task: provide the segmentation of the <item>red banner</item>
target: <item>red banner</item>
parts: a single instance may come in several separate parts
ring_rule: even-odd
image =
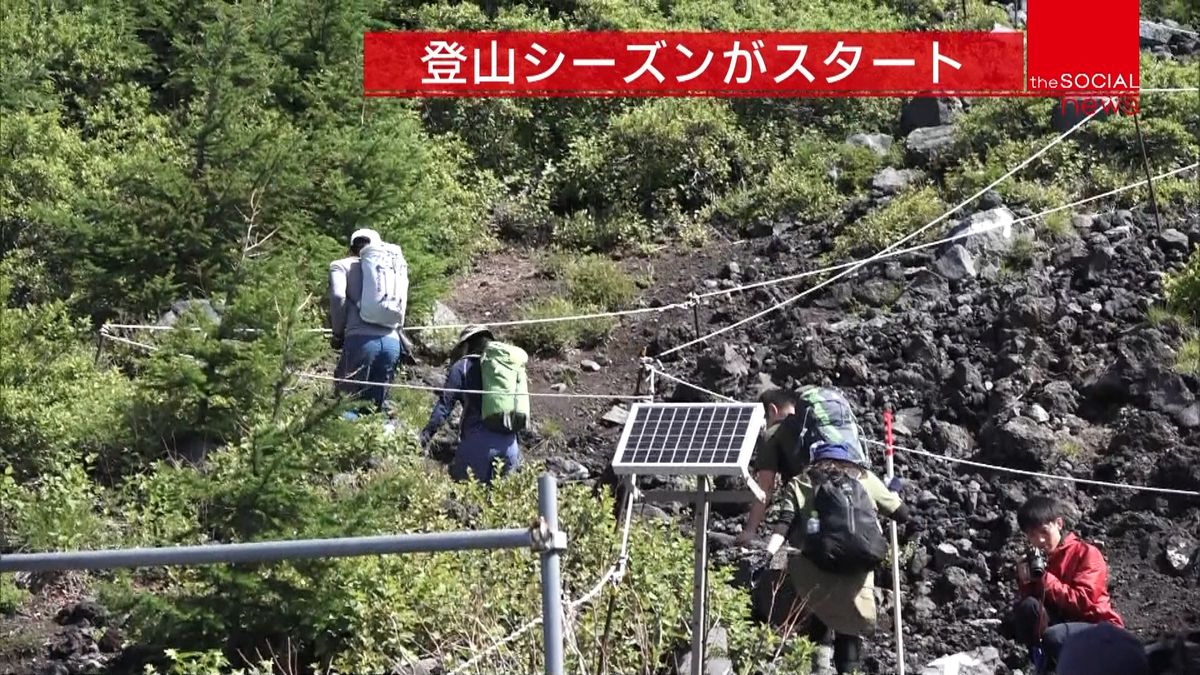
[[[665,96],[761,96],[766,97],[833,96],[990,95],[1024,91],[1024,33],[1011,32],[530,32],[403,31],[365,34],[364,87],[365,96],[425,97],[538,96],[544,97]]]
[[[1136,92],[1139,87],[1140,57],[1139,4],[1131,0],[1095,0],[1084,7],[1059,0],[1030,0],[1028,11],[1028,90],[1039,94],[1060,96],[1075,93],[1119,94]]]

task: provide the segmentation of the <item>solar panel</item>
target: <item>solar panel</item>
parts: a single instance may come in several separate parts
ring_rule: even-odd
[[[630,410],[613,462],[613,471],[619,474],[666,474],[745,475],[757,436],[764,422],[764,411],[760,403],[651,403],[637,402]]]

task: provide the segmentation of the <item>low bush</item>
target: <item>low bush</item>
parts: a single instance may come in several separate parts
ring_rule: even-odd
[[[925,186],[906,188],[884,205],[875,209],[857,221],[845,225],[835,238],[834,248],[825,258],[831,261],[838,260],[861,253],[874,253],[938,217],[950,208],[941,200],[933,186]],[[914,245],[935,239],[946,228],[934,226],[918,237],[907,241],[906,245]]]
[[[616,323],[614,319],[603,317],[594,318],[525,324],[513,327],[512,341],[531,353],[544,356],[559,354],[568,349],[578,347],[593,347],[606,338]],[[521,320],[559,318],[597,313],[602,311],[593,305],[579,305],[564,297],[551,296],[532,300],[521,307]]]
[[[832,219],[844,205],[845,199],[830,173],[839,158],[830,144],[805,139],[796,143],[789,154],[770,166],[765,175],[729,192],[714,204],[711,217],[717,224],[730,224],[742,235],[759,222],[771,222],[781,218],[795,218],[808,223],[817,223]],[[853,159],[859,160],[859,174],[863,173],[862,155],[852,154]]]
[[[634,278],[615,262],[601,255],[593,254],[580,255],[558,254],[550,262],[551,273],[562,282],[569,300],[575,305],[597,307],[604,311],[616,311],[629,309],[637,296],[638,288]]]
[[[1164,289],[1169,309],[1181,314],[1195,325],[1200,327],[1200,249],[1194,249],[1191,254],[1185,267],[1179,271],[1167,277],[1164,283]]]

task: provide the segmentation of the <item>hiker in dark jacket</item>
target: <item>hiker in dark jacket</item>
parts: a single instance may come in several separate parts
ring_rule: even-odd
[[[756,451],[755,466],[755,479],[766,496],[766,502],[752,500],[746,525],[734,542],[740,545],[745,545],[755,536],[776,488],[780,466],[781,444],[790,445],[779,434],[783,422],[795,413],[796,397],[791,391],[776,388],[761,392],[759,399],[764,408],[765,418],[765,430]]]
[[[1010,618],[1015,637],[1030,649],[1031,660],[1046,673],[1053,671],[1063,644],[1070,638],[1101,623],[1110,623],[1119,628],[1124,628],[1123,620],[1113,607],[1107,588],[1107,565],[1099,549],[1065,530],[1063,508],[1058,502],[1049,497],[1035,496],[1026,501],[1017,512],[1018,525],[1030,544],[1044,556],[1045,565],[1039,576],[1028,556],[1017,564],[1018,601]]]
[[[444,391],[440,392],[427,423],[420,435],[421,448],[427,447],[434,434],[449,417],[458,402],[462,403],[463,411],[460,423],[460,441],[449,469],[451,477],[457,481],[466,481],[472,476],[481,483],[490,484],[494,477],[494,462],[498,459],[503,461],[502,475],[518,470],[521,464],[517,434],[498,432],[487,428],[482,421],[482,394],[476,393],[484,389],[480,357],[494,336],[486,326],[469,326],[461,332],[458,342],[451,353],[451,364],[447,377]]]
[[[825,444],[837,444],[846,448],[854,462],[864,467],[870,467],[860,439],[860,432],[850,405],[840,391],[829,387],[805,386],[796,394],[779,389],[766,391],[759,397],[767,412],[767,435],[756,451],[754,461],[757,482],[766,495],[769,503],[777,485],[786,485],[807,466],[812,448]],[[766,509],[763,503],[755,500],[751,505],[747,523],[735,542],[744,546],[756,535]]]
[[[775,523],[767,550],[772,556],[787,543],[795,552],[788,556],[788,575],[797,598],[805,603],[805,609],[809,614],[809,638],[819,644],[833,643],[833,664],[838,675],[856,674],[861,668],[863,641],[862,636],[873,631],[876,623],[874,572],[834,572],[821,568],[804,554],[806,538],[810,536],[807,527],[808,516],[814,514],[816,490],[820,476],[839,471],[858,481],[873,504],[876,513],[903,524],[910,518],[909,509],[900,499],[901,481],[894,477],[887,485],[875,474],[861,466],[852,450],[842,445],[822,444],[813,449],[810,464],[784,487],[772,519]],[[873,519],[874,526],[879,527],[878,521]]]

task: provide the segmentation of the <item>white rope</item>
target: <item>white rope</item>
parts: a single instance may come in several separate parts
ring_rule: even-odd
[[[1011,226],[1044,217],[1048,215],[1140,187],[1151,181],[1161,180],[1197,168],[1200,161],[1186,166],[1146,179],[1096,195],[1014,220]],[[847,262],[783,277],[756,282],[735,287],[698,294],[699,298],[728,294],[805,278],[851,267],[868,258],[852,260]],[[999,223],[967,231],[931,242],[893,251],[876,259],[880,260],[934,247],[1001,228],[1007,225]]]
[[[397,383],[367,382],[345,378],[340,378],[307,372],[295,372],[296,377],[356,385],[439,392],[452,391],[459,391],[463,393],[478,394],[489,393],[479,390],[463,390]],[[528,392],[529,396],[536,397],[603,399],[638,400],[653,400],[650,395],[635,396],[616,394],[579,394],[548,392]],[[101,332],[101,338],[124,343],[152,351],[159,350],[156,346],[130,340]],[[191,354],[181,354],[185,357],[195,359]]]
[[[628,316],[649,313],[659,313],[675,309],[691,307],[695,300],[689,299],[688,301],[674,303],[657,307],[643,308],[555,317],[480,323],[404,326],[400,329],[406,332],[415,332],[435,330],[455,330],[477,325],[492,327],[528,325]],[[168,326],[145,324],[122,324],[108,323],[101,328],[132,330],[161,331],[177,330],[176,326]],[[332,330],[328,328],[308,328],[303,332],[331,334]],[[235,332],[256,333],[263,332],[259,329],[239,328]],[[183,330],[199,331],[204,329],[199,327],[188,327]]]
[[[141,348],[150,351],[156,351],[160,348],[158,346],[142,343],[121,337],[112,335],[104,331],[101,331],[100,336],[102,340],[108,340]]]
[[[407,327],[402,328],[407,332],[414,331],[449,329],[460,329],[476,325],[485,325],[489,327],[526,325],[624,316],[648,313],[657,313],[691,306],[692,300],[657,307],[643,308],[576,315],[564,317],[552,317],[536,319],[514,320],[508,321],[461,324],[430,325]]]
[[[734,293],[766,286],[775,285],[852,267],[861,261],[880,260],[934,247],[997,229],[1003,225],[996,224],[922,244],[863,259],[857,259],[796,274],[693,295],[688,301],[675,303],[655,308],[644,308],[605,313],[479,324],[490,326],[521,325],[628,315],[691,307],[698,299]],[[1046,216],[1050,214],[1111,196],[1140,187],[1150,181],[1144,179],[1106,192],[1014,220],[1014,225]],[[109,329],[141,330],[153,332],[176,330],[201,331],[200,327],[179,328],[172,326],[141,324],[116,324],[106,323],[99,330],[103,334]],[[442,329],[460,329],[474,324],[448,324],[403,327],[404,332],[412,331]],[[1153,177],[1153,181],[1161,180],[1196,168],[1200,161]],[[158,348],[142,343],[136,343],[110,334],[105,336],[109,339],[153,350]],[[309,328],[301,332],[330,334],[331,328]],[[240,328],[234,332],[259,333],[260,329]],[[1199,87],[1168,91],[1200,91]]]
[[[295,374],[302,378],[365,386],[377,386],[389,388],[439,392],[455,391],[472,394],[484,394],[490,393],[482,390],[472,390],[424,386],[399,383],[369,382],[344,378],[340,378],[308,372],[300,372]],[[645,400],[651,397],[647,395],[636,396],[632,395],[608,394],[581,394],[546,392],[530,392],[526,395],[533,397],[608,399],[639,400]]]
[[[1200,36],[1200,32],[1198,32],[1178,27],[1174,27],[1153,21],[1141,20],[1141,23],[1147,24],[1165,29],[1171,31],[1194,36]]]
[[[1172,88],[1139,88],[1139,94],[1150,93],[1190,93],[1200,91],[1200,87],[1174,87]]]
[[[170,325],[105,323],[101,328],[102,331],[107,329],[138,330],[153,332],[180,330],[201,331],[205,329],[195,326],[189,327],[181,327]],[[247,328],[236,328],[233,332],[242,333],[258,333],[263,332],[259,329]],[[323,329],[310,328],[306,329],[302,329],[302,332],[313,333],[324,332],[328,332],[330,329]]]
[[[708,394],[715,397],[723,399],[729,402],[738,402],[736,399],[704,388],[681,379],[658,369],[651,367],[651,370],[658,375],[701,392]]]
[[[904,452],[985,469],[1011,473],[1059,481],[1072,482],[1097,486],[1196,497],[1200,497],[1200,491],[1190,491],[1101,481],[1030,471],[972,461],[938,454],[922,450],[893,445],[893,448]],[[885,445],[875,440],[865,439],[867,443],[878,445]]]
[[[514,641],[521,636],[542,623],[542,617],[540,616],[525,624],[474,657],[455,669],[447,672],[447,675],[456,675],[467,672],[467,669],[473,666],[484,658],[488,656]]]
[[[866,265],[880,259],[893,249],[933,227],[998,184],[1023,168],[1064,140],[1100,112],[1099,108],[1035,153],[997,179],[940,216],[898,240],[870,258],[859,261],[856,265],[808,289],[755,314],[705,335],[662,352],[658,356],[664,356],[703,342],[755,320],[795,302],[819,289],[855,272]]]
[[[574,617],[576,610],[595,599],[610,581],[615,585],[621,580],[628,555],[628,545],[631,520],[627,515],[622,536],[622,547],[618,559],[589,591],[576,600],[564,602],[564,621],[568,616]],[[455,669],[447,672],[447,675],[454,675],[462,673],[502,647],[512,642],[518,637],[541,623],[544,617],[537,617]],[[627,505],[627,514],[632,510],[633,492],[631,490]],[[570,625],[565,627],[566,631],[573,633],[574,618],[569,619]]]

